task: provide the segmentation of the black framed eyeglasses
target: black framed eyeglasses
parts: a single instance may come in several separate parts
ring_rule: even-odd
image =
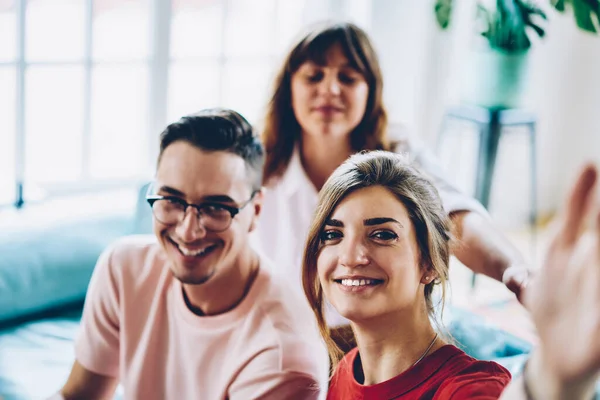
[[[239,207],[235,207],[215,202],[207,202],[200,204],[194,204],[188,203],[180,197],[173,196],[147,195],[146,199],[152,209],[153,214],[157,221],[165,225],[176,225],[182,222],[185,218],[189,207],[196,209],[199,222],[206,230],[213,232],[222,232],[229,228],[234,217],[246,206],[252,201],[258,191],[254,191],[249,199],[243,203]]]

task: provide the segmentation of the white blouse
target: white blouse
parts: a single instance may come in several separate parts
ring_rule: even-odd
[[[296,147],[285,172],[274,186],[267,188],[263,205],[257,228],[252,238],[253,243],[262,254],[271,259],[275,272],[283,275],[303,294],[301,279],[301,266],[306,237],[318,200],[318,192],[306,174],[302,166],[298,149]],[[406,135],[397,135],[396,152],[405,154],[414,165],[429,176],[439,192],[444,208],[448,213],[465,210],[476,211],[487,216],[487,211],[478,201],[462,193],[446,180],[436,156],[422,144]],[[327,319],[331,327],[345,324],[346,320],[334,311],[330,309]]]

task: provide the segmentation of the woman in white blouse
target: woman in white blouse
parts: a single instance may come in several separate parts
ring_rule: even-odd
[[[463,194],[446,181],[434,155],[401,132],[389,130],[382,98],[383,80],[377,56],[366,33],[352,23],[324,24],[312,30],[297,43],[286,58],[277,76],[268,106],[262,134],[266,149],[265,179],[267,190],[256,237],[257,244],[264,253],[273,260],[278,271],[289,278],[297,288],[301,291],[301,257],[310,222],[317,204],[318,192],[332,172],[351,155],[362,150],[381,149],[404,153],[418,167],[432,179],[441,196],[445,209],[456,226],[456,235],[462,245],[453,252],[458,259],[473,270],[503,282],[519,297],[525,286],[529,275],[522,255],[492,224],[486,211],[476,200]],[[328,316],[330,326],[344,325],[345,321],[335,313]]]

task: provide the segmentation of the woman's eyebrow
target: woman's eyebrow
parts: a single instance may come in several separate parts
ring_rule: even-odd
[[[379,217],[375,218],[371,218],[363,220],[364,225],[366,226],[370,226],[379,225],[390,222],[393,223],[398,224],[401,228],[405,228],[404,227],[400,222],[395,219],[387,217]]]
[[[325,225],[339,227],[343,227],[344,225],[342,221],[334,219],[330,219],[326,221]]]

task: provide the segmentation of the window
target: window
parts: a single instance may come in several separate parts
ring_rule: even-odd
[[[17,48],[17,17],[15,0],[0,0],[0,63],[14,62],[16,58]]]
[[[16,90],[16,68],[12,65],[1,65],[0,68],[0,165],[0,204],[4,204],[12,202],[15,197],[15,150],[16,146],[15,139],[15,122],[16,112],[15,108]]]
[[[72,182],[81,179],[82,165],[81,153],[83,120],[83,94],[84,72],[81,65],[34,65],[27,67],[25,78],[25,182],[37,186],[47,183]]]
[[[89,178],[93,180],[114,180],[125,177],[133,178],[143,176],[146,157],[146,147],[148,124],[149,93],[150,15],[150,5],[148,0],[95,0],[93,4],[90,133],[89,148]]]
[[[86,2],[82,0],[29,0],[24,3],[26,7],[25,24],[25,57],[27,62],[72,62],[83,61],[85,46],[85,26]]]
[[[172,121],[184,115],[207,107],[216,106],[228,107],[240,112],[252,123],[258,122],[262,116],[274,74],[294,35],[298,34],[303,23],[302,15],[305,5],[304,1],[258,0],[231,0],[225,1],[211,0],[174,0],[171,21],[168,107],[167,120]]]
[[[78,186],[109,181],[130,181],[144,176],[147,137],[150,37],[150,0],[0,0],[0,172],[0,204],[14,201],[17,184],[22,185],[26,199],[42,198],[60,188],[67,191]]]
[[[167,123],[203,108],[220,106],[236,109],[254,123],[260,121],[274,74],[293,38],[307,21],[328,18],[322,12],[324,2],[307,0],[0,0],[0,205],[15,203],[19,199],[27,201],[89,188],[102,188],[131,184],[151,176],[159,132]],[[307,17],[306,9],[311,9],[314,15]]]
[[[16,89],[17,75],[16,61],[17,57],[17,22],[16,3],[11,0],[0,0],[0,204],[11,202],[15,197],[15,160],[16,137],[16,111],[17,93]]]

